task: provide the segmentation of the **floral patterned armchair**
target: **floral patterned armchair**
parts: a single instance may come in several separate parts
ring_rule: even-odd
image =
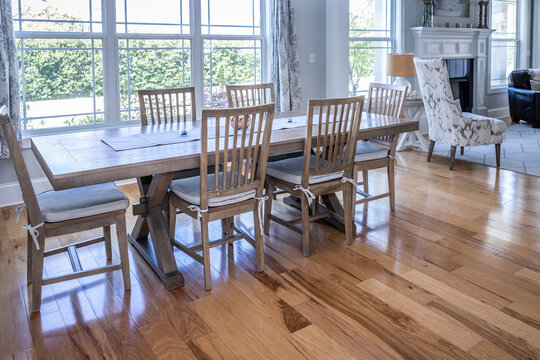
[[[452,170],[457,146],[461,147],[461,153],[463,153],[463,147],[468,146],[488,145],[495,144],[497,168],[500,166],[500,145],[503,141],[506,125],[504,121],[461,111],[458,105],[454,101],[450,86],[448,71],[445,60],[441,59],[424,60],[416,58],[414,60],[428,122],[430,143],[427,161],[430,161],[433,149],[436,142],[451,146],[450,170]]]

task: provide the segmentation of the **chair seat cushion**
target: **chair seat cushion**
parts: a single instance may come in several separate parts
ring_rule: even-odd
[[[294,184],[301,184],[303,167],[304,161],[304,157],[297,157],[268,163],[267,168],[267,175]],[[341,178],[343,175],[343,170],[338,172],[321,175],[314,175],[309,177],[309,184],[315,184]],[[315,169],[315,157],[313,154],[310,158],[310,168]]]
[[[363,141],[359,141],[356,147],[355,158],[355,162],[367,161],[371,160],[387,158],[389,150],[386,148],[372,144],[368,142]]]
[[[36,196],[45,222],[57,222],[86,217],[116,211],[128,209],[129,204],[129,200],[124,194],[113,182],[58,191],[49,191]]]
[[[171,191],[179,197],[188,202],[194,205],[200,205],[200,176],[174,180],[170,186]],[[256,194],[256,190],[250,190],[248,191],[237,194],[213,198],[208,198],[208,207],[214,207],[223,206],[247,200],[254,198]],[[214,186],[215,174],[207,174],[208,182],[208,190],[213,190]],[[222,182],[223,173],[219,173],[219,182]],[[230,171],[227,174],[228,179],[230,179]]]

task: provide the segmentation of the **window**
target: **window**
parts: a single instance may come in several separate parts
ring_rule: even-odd
[[[204,103],[211,107],[224,107],[226,103],[225,86],[231,83],[261,83],[262,62],[261,55],[262,44],[261,17],[260,1],[248,0],[232,0],[228,1],[216,0],[202,0],[202,31],[204,54]],[[232,17],[230,9],[235,9]]]
[[[386,83],[389,79],[386,75],[386,55],[392,51],[393,45],[393,18],[392,9],[394,8],[392,0],[349,0],[349,91],[351,95],[357,94],[368,90],[369,83],[374,81]]]
[[[51,5],[45,1],[25,0],[12,0],[12,9],[15,29],[17,33],[17,46],[20,69],[21,99],[21,117],[23,121],[23,129],[28,130],[44,128],[103,123],[104,117],[103,90],[103,42],[101,0],[82,0],[58,1]]]
[[[492,21],[492,29],[497,30],[492,34],[491,45],[490,84],[491,88],[503,88],[507,86],[507,77],[510,72],[516,68],[517,62],[517,49],[519,44],[517,34],[517,4],[516,0],[493,0],[491,5]]]
[[[145,89],[162,88],[169,88],[189,86],[191,82],[191,44],[189,13],[189,0],[162,0],[154,2],[149,7],[148,0],[116,0],[116,22],[119,72],[120,100],[120,119],[125,120],[140,120],[139,105],[137,91]]]
[[[13,14],[20,68],[21,92],[21,116],[25,130],[32,131],[54,128],[119,124],[123,121],[139,121],[140,117],[137,91],[143,89],[179,87],[193,85],[197,87],[199,103],[207,107],[226,107],[225,84],[261,82],[263,65],[264,0],[162,0],[151,2],[144,0],[12,0]],[[201,14],[200,19],[194,19],[195,14]]]

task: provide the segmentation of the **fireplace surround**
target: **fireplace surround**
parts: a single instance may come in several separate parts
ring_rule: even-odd
[[[418,27],[414,27],[410,29],[415,39],[415,56],[423,59],[442,58],[447,60],[462,59],[464,65],[471,66],[466,76],[458,76],[459,80],[454,81],[454,88],[459,91],[459,95],[455,98],[461,98],[468,90],[470,93],[466,95],[469,102],[463,109],[463,111],[468,111],[478,114],[487,115],[486,99],[488,83],[489,79],[488,74],[488,41],[489,37],[494,30],[488,29],[466,28],[450,28],[434,27],[430,28]],[[467,81],[466,85],[459,84],[464,82]]]

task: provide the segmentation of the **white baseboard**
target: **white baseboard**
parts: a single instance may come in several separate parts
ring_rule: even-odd
[[[0,184],[0,207],[3,207],[21,204],[23,203],[22,193],[18,182],[12,182],[10,183]],[[53,189],[46,177],[42,178],[34,179],[32,182],[36,195],[41,193]]]
[[[21,190],[18,182],[12,182],[10,183],[0,184],[0,208],[9,206],[22,204],[23,200]],[[52,190],[52,187],[46,177],[31,180],[36,194],[39,194],[46,191]],[[136,179],[128,179],[114,182],[119,186],[136,183]]]
[[[497,118],[509,117],[510,115],[508,106],[505,106],[505,107],[490,109],[487,111],[487,115],[488,117]]]

